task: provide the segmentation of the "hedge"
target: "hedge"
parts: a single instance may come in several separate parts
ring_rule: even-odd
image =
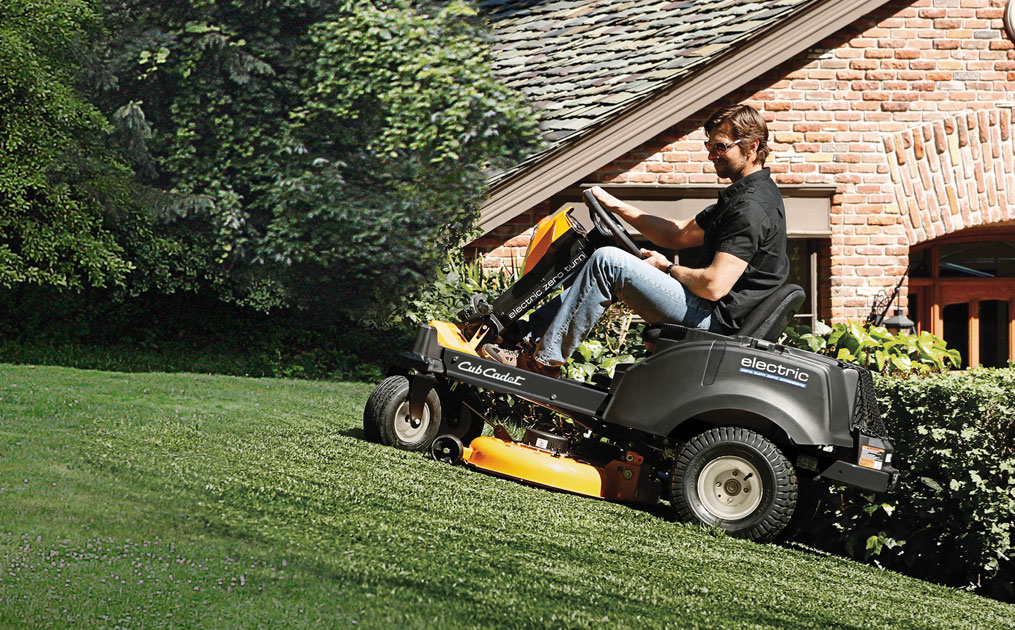
[[[1012,534],[1015,527],[1015,369],[975,369],[958,373],[938,373],[916,378],[878,377],[878,399],[896,449],[895,465],[902,473],[895,491],[875,496],[833,487],[826,496],[811,527],[801,537],[815,545],[920,578],[975,591],[1003,600],[1015,601]]]

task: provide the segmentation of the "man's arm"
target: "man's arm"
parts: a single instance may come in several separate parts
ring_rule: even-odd
[[[646,238],[660,247],[678,249],[700,246],[704,241],[704,231],[697,223],[693,217],[685,220],[673,220],[652,215],[632,205],[618,199],[598,186],[594,186],[591,191],[607,210],[614,212],[635,228]]]
[[[737,281],[747,268],[748,263],[734,255],[724,252],[718,252],[709,266],[704,268],[691,268],[675,265],[670,272],[672,277],[678,280],[689,290],[696,295],[710,301],[717,301],[729,293]],[[647,262],[664,271],[669,267],[671,261],[658,252],[643,250]]]

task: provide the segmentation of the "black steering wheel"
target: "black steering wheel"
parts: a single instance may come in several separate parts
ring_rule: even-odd
[[[617,246],[640,259],[644,258],[641,248],[637,246],[628,231],[613,214],[603,208],[600,202],[588,188],[583,193],[586,204],[591,210],[590,215],[597,229],[607,238],[612,238]]]

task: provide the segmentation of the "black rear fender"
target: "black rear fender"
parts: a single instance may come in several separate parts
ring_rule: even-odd
[[[684,423],[696,418],[710,423],[749,426],[768,421],[778,427],[794,444],[852,446],[853,440],[849,427],[856,387],[855,375],[851,380],[837,362],[814,354],[769,344],[757,346],[745,338],[683,343],[664,350],[631,367],[615,379],[603,417],[606,421],[620,424],[660,436],[670,436]]]

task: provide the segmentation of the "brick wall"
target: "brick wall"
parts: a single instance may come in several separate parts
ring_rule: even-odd
[[[1010,205],[1015,189],[1012,173],[1011,109],[1002,105],[1015,99],[1015,48],[1004,29],[1002,16],[1006,0],[896,0],[738,91],[729,95],[594,174],[587,181],[619,183],[692,185],[718,183],[703,147],[702,118],[720,105],[743,100],[760,109],[769,124],[773,151],[767,162],[779,184],[836,185],[831,207],[833,236],[827,248],[829,276],[822,278],[824,301],[820,314],[825,320],[864,319],[877,292],[894,286],[907,269],[909,246],[964,228],[1015,219]],[[488,262],[499,265],[524,251],[527,227],[550,210],[545,203],[475,243],[481,251],[490,251]]]

